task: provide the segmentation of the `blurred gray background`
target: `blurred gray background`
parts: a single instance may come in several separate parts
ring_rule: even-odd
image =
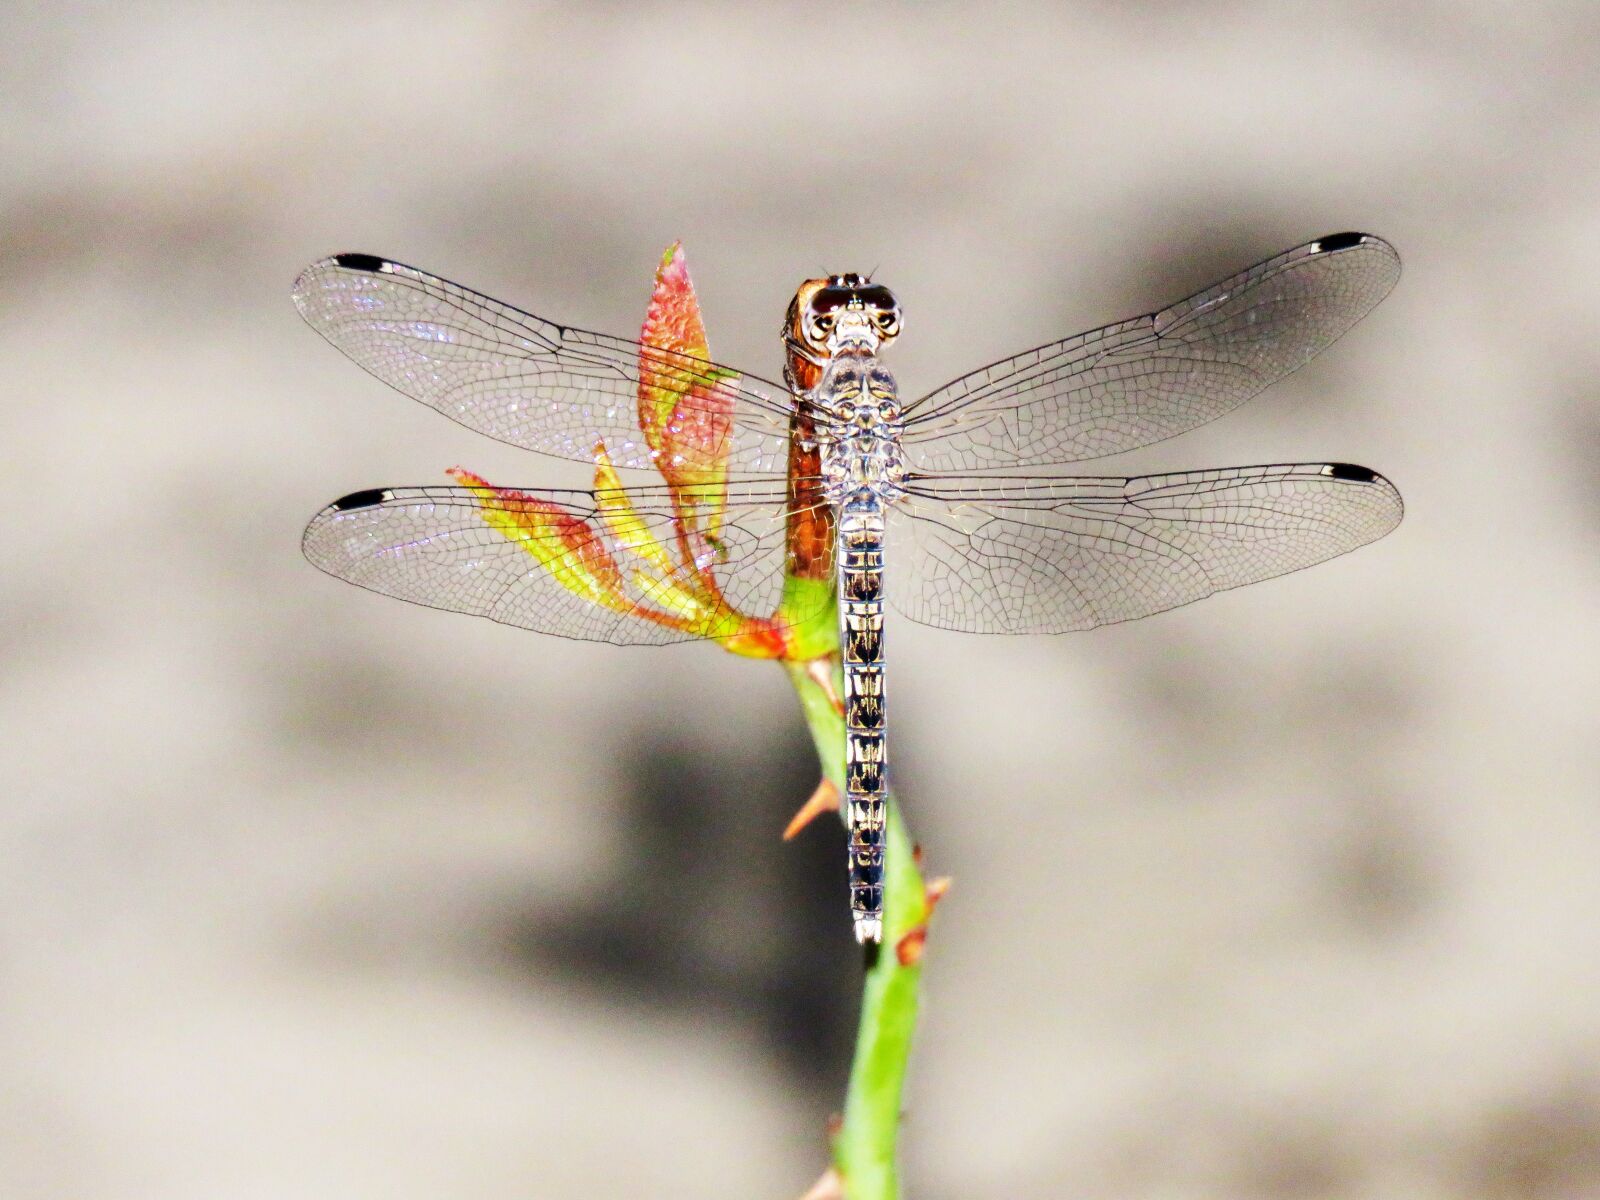
[[[1399,290],[1334,350],[1226,421],[1104,467],[1162,469],[1325,458],[1370,464],[1400,485],[1409,513],[1397,534],[1348,558],[1147,621],[1069,638],[1008,640],[894,628],[897,780],[932,870],[956,878],[935,928],[904,1142],[911,1197],[1585,1197],[1600,1194],[1600,766],[1596,753],[1600,236],[1600,18],[1592,4],[945,6],[5,5],[0,106],[0,445],[9,478],[0,601],[0,1196],[34,1198],[794,1197],[820,1170],[853,1034],[858,963],[845,923],[840,833],[822,824],[787,848],[776,837],[816,772],[783,674],[700,646],[625,650],[545,638],[372,596],[318,575],[297,553],[302,523],[328,499],[362,486],[438,482],[457,463],[509,484],[554,480],[562,467],[473,435],[363,376],[296,319],[287,286],[305,262],[342,249],[391,254],[569,323],[635,331],[662,247],[683,238],[719,359],[777,373],[776,324],[797,281],[823,270],[876,269],[908,309],[895,367],[908,394],[1022,347],[1155,307],[1285,247],[1351,227],[1391,238],[1407,262]]]

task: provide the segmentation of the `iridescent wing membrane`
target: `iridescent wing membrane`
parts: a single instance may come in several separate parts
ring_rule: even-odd
[[[1076,478],[1051,481],[997,480],[924,485],[896,515],[888,544],[913,547],[914,573],[886,572],[887,599],[912,620],[939,627],[981,633],[1059,633],[1141,618],[1232,588],[1312,565],[1375,540],[1396,527],[1402,515],[1401,499],[1389,482],[1366,468],[1342,464],[1298,464],[1184,472],[1123,478]]]
[[[683,387],[673,419],[702,431],[726,428],[725,444],[703,449],[728,464],[721,527],[710,540],[684,529],[670,491],[661,485],[575,491],[536,489],[515,493],[511,538],[485,523],[482,493],[467,487],[394,488],[355,493],[327,507],[308,525],[303,544],[309,560],[330,574],[403,599],[570,637],[627,644],[655,644],[717,635],[717,622],[692,632],[679,618],[696,592],[716,594],[744,613],[769,616],[783,593],[790,396],[785,387],[657,346],[559,325],[407,265],[363,254],[343,254],[314,263],[296,280],[292,296],[305,321],[370,374],[468,427],[509,444],[592,464],[601,445],[612,465],[625,470],[659,470],[662,465],[641,429],[638,406],[644,371],[658,387],[667,379],[718,380],[709,398]],[[605,519],[617,501],[633,506],[636,526]],[[790,620],[814,615],[791,609]],[[643,611],[668,620],[640,620]]]
[[[1397,282],[1400,261],[1390,245],[1371,235],[1341,233],[1281,254],[1161,311],[1027,351],[960,378],[908,406],[904,442],[915,473],[889,539],[888,595],[903,615],[929,625],[979,632],[1059,632],[1136,618],[1324,560],[1383,536],[1401,519],[1401,500],[1389,482],[1367,469],[1336,464],[1305,464],[1106,478],[1061,476],[1053,468],[1146,445],[1218,418],[1310,359],[1360,320]],[[600,439],[619,468],[657,465],[635,418],[641,364],[667,353],[635,342],[558,326],[409,267],[362,255],[344,255],[313,265],[295,285],[296,302],[308,322],[369,372],[473,429],[516,445],[589,462]],[[324,510],[306,531],[306,553],[323,570],[390,595],[567,636],[628,643],[657,643],[701,636],[638,620],[621,606],[591,603],[557,578],[596,560],[622,578],[630,605],[660,600],[663,570],[641,558],[626,531],[605,524],[606,492],[527,492],[588,520],[592,534],[542,558],[487,526],[471,489],[421,488],[356,494]],[[781,386],[695,360],[693,369],[725,377],[731,402],[726,537],[711,548],[695,545],[666,587],[701,572],[744,612],[769,613],[782,591],[789,419],[794,401]],[[629,487],[642,524],[667,545],[679,535],[666,489]],[[535,547],[571,533],[534,525]],[[1001,474],[1030,466],[1048,475]]]
[[[916,546],[908,570],[887,573],[890,603],[911,619],[941,627],[978,632],[1063,632],[1141,617],[1332,558],[1383,536],[1398,524],[1404,510],[1398,493],[1382,475],[1347,464],[1293,464],[1119,478],[1026,478],[998,473],[1017,468],[1046,468],[1129,451],[1182,433],[1220,417],[1301,366],[1349,330],[1394,288],[1401,270],[1394,247],[1372,235],[1351,233],[1329,236],[1280,254],[1157,312],[1041,346],[954,380],[907,407],[905,445],[918,476],[890,543]]]
[[[726,456],[731,474],[781,475],[786,466],[790,404],[788,389],[702,360],[628,339],[561,326],[409,266],[363,254],[342,254],[311,265],[296,280],[292,296],[304,320],[374,377],[468,427],[508,444],[592,464],[597,441],[603,440],[614,466],[647,469],[658,465],[640,430],[637,413],[642,364],[659,374],[720,375],[717,403],[731,403],[732,417]],[[683,420],[716,420],[719,411],[696,411],[697,399],[685,394]]]
[[[496,497],[489,511],[509,518],[491,527],[481,491],[450,486],[379,489],[350,495],[324,509],[309,525],[302,544],[308,559],[322,570],[363,587],[423,605],[488,617],[506,624],[566,637],[623,644],[658,644],[739,634],[739,622],[716,603],[721,600],[740,612],[767,615],[776,609],[783,587],[786,514],[783,491],[759,484],[733,484],[728,509],[713,550],[699,538],[687,549],[679,539],[686,535],[667,489],[658,486],[578,491],[547,489],[514,492]],[[619,501],[628,505],[628,523],[607,519],[607,509]]]
[[[1179,434],[1222,416],[1309,361],[1358,322],[1393,288],[1401,273],[1398,254],[1381,238],[1354,233],[1329,236],[1276,256],[1162,310],[1035,348],[954,380],[907,407],[904,441],[914,469],[934,476],[1021,467],[1058,466],[1129,451]]]

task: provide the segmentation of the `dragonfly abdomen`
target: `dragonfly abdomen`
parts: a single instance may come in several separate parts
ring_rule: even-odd
[[[846,743],[846,798],[849,835],[849,880],[853,923],[858,942],[879,942],[882,934],[883,890],[887,779],[883,637],[882,571],[884,511],[877,495],[864,488],[843,507],[838,524],[839,580],[845,687]]]

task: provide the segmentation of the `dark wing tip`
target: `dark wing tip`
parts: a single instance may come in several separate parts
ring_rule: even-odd
[[[342,253],[334,256],[334,262],[341,268],[371,273],[377,273],[383,270],[388,264],[388,260],[373,255],[362,253]]]
[[[1372,482],[1381,478],[1378,473],[1368,468],[1354,464],[1342,463],[1327,464],[1323,469],[1323,474],[1336,479],[1365,483]]]
[[[1315,246],[1315,253],[1331,253],[1349,249],[1368,242],[1375,242],[1380,240],[1369,234],[1357,232],[1343,232],[1320,238]]]
[[[374,507],[388,501],[392,496],[391,489],[375,488],[354,492],[335,500],[330,507],[333,511],[344,512]]]

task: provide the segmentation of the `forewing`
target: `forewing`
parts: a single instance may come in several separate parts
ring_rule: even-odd
[[[1400,523],[1401,497],[1386,479],[1365,468],[1342,464],[1298,464],[1208,470],[1124,478],[1081,478],[1029,484],[1013,480],[985,485],[966,481],[927,487],[902,503],[887,545],[886,585],[891,603],[912,620],[943,628],[984,633],[1057,633],[1135,619],[1326,560],[1382,537]]]
[[[499,501],[499,510],[524,518],[510,536],[487,521],[483,490],[466,487],[398,487],[354,493],[323,509],[308,525],[302,541],[307,559],[325,572],[367,589],[426,606],[487,617],[501,623],[571,638],[623,644],[662,644],[705,637],[737,637],[743,632],[734,616],[698,629],[682,618],[693,615],[692,597],[707,595],[704,576],[738,613],[768,618],[777,607],[784,585],[786,506],[781,488],[735,484],[712,546],[683,530],[667,488],[628,488],[626,512],[615,510],[623,491],[495,490],[513,499]],[[811,615],[790,611],[793,620]]]
[[[622,338],[561,326],[404,264],[362,254],[343,254],[311,264],[296,280],[292,296],[304,320],[361,367],[398,390],[470,428],[507,443],[569,459],[593,463],[597,440],[603,440],[613,465],[648,469],[656,464],[638,421],[641,355],[645,356],[657,385],[664,378],[716,382],[705,397],[686,393],[678,415],[687,427],[721,429],[729,408],[727,470],[736,475],[784,470],[790,407],[785,388],[696,358]],[[719,447],[701,446],[700,454],[715,459]]]
[[[1055,466],[1123,452],[1182,433],[1223,415],[1298,368],[1350,329],[1392,289],[1400,274],[1399,258],[1391,245],[1371,234],[1332,235],[1276,256],[1158,312],[1038,347],[953,381],[908,407],[905,441],[915,469],[931,474],[1029,466]]]

